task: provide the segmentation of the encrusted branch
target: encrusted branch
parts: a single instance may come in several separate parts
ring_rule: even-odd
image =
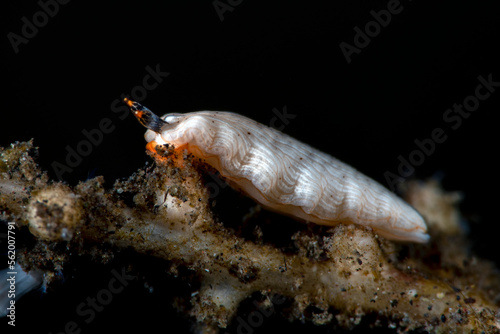
[[[113,188],[108,190],[103,187],[103,179],[98,177],[73,187],[57,182],[49,182],[47,176],[39,170],[30,154],[35,151],[31,142],[14,144],[9,148],[0,150],[0,219],[17,222],[19,228],[28,228],[40,244],[64,243],[74,252],[88,252],[88,245],[107,244],[116,249],[132,249],[139,253],[164,259],[169,265],[182,266],[194,270],[201,285],[193,292],[188,311],[207,331],[227,327],[236,317],[240,303],[257,292],[266,297],[259,305],[264,311],[286,300],[292,305],[283,315],[290,319],[307,319],[318,325],[354,328],[368,314],[374,315],[373,326],[387,326],[404,330],[425,330],[431,332],[497,332],[500,327],[497,296],[500,280],[490,263],[471,257],[465,250],[466,240],[460,229],[456,195],[443,193],[436,183],[412,183],[406,191],[408,200],[423,214],[429,224],[432,241],[426,245],[400,244],[387,241],[368,230],[353,226],[303,228],[293,235],[294,249],[285,251],[270,241],[264,243],[237,233],[214,218],[207,189],[204,185],[203,166],[192,159],[170,152],[168,159],[157,159],[155,167],[139,170],[126,181],[116,181]],[[46,258],[42,261],[34,246],[20,262],[25,270],[43,270],[47,285],[53,279]],[[68,258],[62,255],[53,257],[54,267],[63,268]]]

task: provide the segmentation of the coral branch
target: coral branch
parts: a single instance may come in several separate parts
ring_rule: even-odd
[[[500,327],[496,297],[500,280],[488,262],[471,257],[465,250],[466,240],[460,229],[455,203],[456,196],[444,194],[436,183],[413,183],[407,190],[407,199],[428,219],[433,241],[429,245],[397,244],[378,237],[372,231],[353,226],[303,228],[293,235],[295,249],[285,251],[271,242],[262,243],[240,235],[214,218],[200,163],[171,151],[168,159],[156,157],[156,167],[138,171],[126,181],[116,181],[112,190],[104,190],[102,178],[91,179],[72,188],[60,183],[49,183],[28,154],[33,148],[30,142],[18,144],[0,151],[4,166],[0,179],[0,208],[4,220],[15,220],[20,228],[27,226],[40,243],[65,243],[74,252],[85,252],[91,244],[108,244],[116,249],[132,249],[139,253],[161,258],[171,265],[186,267],[195,272],[200,283],[188,306],[190,314],[206,329],[225,328],[236,318],[240,303],[257,292],[266,297],[259,307],[268,309],[286,300],[292,306],[282,312],[288,319],[308,319],[318,325],[353,328],[368,314],[373,315],[373,326],[387,326],[404,330],[497,332]],[[46,272],[51,270],[35,251],[36,246],[25,255],[22,263],[26,270],[36,268]],[[60,269],[67,259],[62,255],[54,258]],[[46,285],[55,275],[45,275]]]

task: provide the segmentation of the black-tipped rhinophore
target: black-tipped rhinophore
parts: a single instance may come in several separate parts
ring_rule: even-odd
[[[133,113],[141,124],[147,128],[157,133],[160,133],[163,126],[168,123],[155,114],[150,110],[139,103],[131,100],[125,97],[124,101],[130,108]]]

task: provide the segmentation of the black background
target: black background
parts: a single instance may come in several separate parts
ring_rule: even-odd
[[[110,118],[114,128],[72,172],[63,174],[63,180],[71,184],[102,174],[111,186],[115,178],[128,176],[149,159],[144,152],[144,130],[131,115],[121,120],[111,107],[112,102],[142,83],[147,66],[171,73],[158,87],[148,93],[143,103],[157,114],[203,110],[225,110],[237,112],[269,125],[274,116],[273,109],[284,110],[295,116],[283,131],[346,162],[385,185],[384,171],[397,172],[399,154],[407,157],[416,147],[413,140],[429,138],[433,128],[443,128],[448,136],[413,174],[414,178],[440,177],[446,190],[462,192],[465,196],[461,206],[469,225],[474,253],[500,263],[496,244],[498,168],[497,147],[499,92],[495,93],[454,131],[442,118],[445,111],[474,93],[480,75],[500,82],[498,43],[499,11],[487,4],[450,2],[401,1],[402,10],[348,64],[339,46],[341,42],[353,43],[356,26],[362,28],[373,19],[369,11],[386,9],[388,1],[285,2],[260,2],[245,0],[219,16],[211,1],[170,1],[112,2],[72,1],[59,7],[58,11],[16,54],[7,36],[10,31],[21,36],[24,16],[31,22],[41,6],[33,1],[7,1],[2,8],[1,79],[4,83],[1,94],[0,146],[33,138],[40,149],[39,164],[54,178],[53,162],[65,163],[67,144],[74,149],[85,138],[81,131],[96,129],[103,118]],[[133,327],[147,329],[163,323],[167,330],[179,321],[170,309],[151,296],[141,297],[141,288],[133,288],[83,330],[89,332],[108,327],[124,331]],[[38,324],[43,332],[60,332],[84,294],[71,299],[68,294],[79,287],[70,281],[60,296],[52,297],[31,296],[18,313],[18,324]],[[89,274],[98,288],[107,284],[110,274],[97,271]],[[257,331],[268,332],[277,328],[294,328],[284,323],[263,325]]]

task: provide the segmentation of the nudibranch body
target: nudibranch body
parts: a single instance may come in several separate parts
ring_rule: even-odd
[[[302,220],[322,225],[355,224],[371,227],[378,234],[389,239],[406,241],[427,242],[429,238],[424,220],[418,212],[400,198],[378,183],[348,165],[281,132],[238,114],[229,112],[204,111],[181,114],[167,114],[160,118],[138,103],[125,98],[125,101],[142,124],[148,128],[145,137],[149,149],[154,149],[155,145],[170,144],[177,149],[185,149],[195,156],[217,169],[233,188],[240,190],[267,209]]]

